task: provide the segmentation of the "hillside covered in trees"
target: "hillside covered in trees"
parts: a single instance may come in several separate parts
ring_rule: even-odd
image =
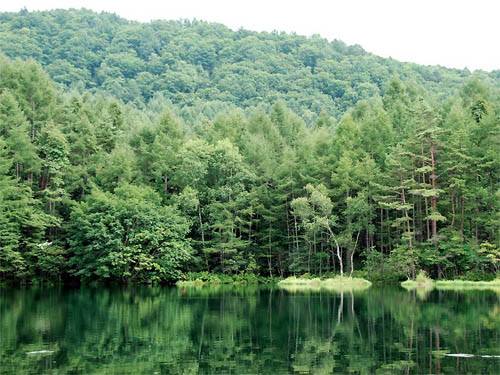
[[[98,14],[88,10],[56,10],[43,12],[0,13],[0,51],[10,57],[35,58],[56,83],[81,90],[103,91],[125,102],[132,102],[142,107],[154,97],[159,95],[178,105],[194,109],[185,118],[201,113],[209,118],[229,105],[244,108],[281,101],[310,124],[323,111],[337,119],[360,100],[384,94],[390,79],[395,76],[422,86],[428,93],[441,100],[454,95],[465,81],[473,75],[491,86],[500,87],[500,70],[492,73],[431,67],[381,58],[366,52],[359,45],[349,46],[338,40],[330,42],[318,36],[308,38],[294,34],[254,32],[242,29],[235,32],[222,25],[196,21],[156,21],[149,23],[131,22],[112,14],[104,13]]]
[[[401,63],[368,54],[358,47],[349,47],[340,42],[275,33],[234,32],[222,26],[198,22],[171,22],[133,23],[108,14],[62,11],[0,14],[0,76],[0,280],[23,281],[51,280],[171,282],[190,272],[284,276],[293,274],[360,273],[372,280],[404,279],[422,268],[437,278],[491,279],[500,270],[500,108],[497,73],[463,71]]]

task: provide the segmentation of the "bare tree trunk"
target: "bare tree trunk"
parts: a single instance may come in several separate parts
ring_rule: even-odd
[[[202,240],[202,245],[205,261],[208,273],[210,271],[209,267],[208,258],[205,249],[205,239],[203,225],[201,213],[201,208],[199,204],[198,207],[198,212],[200,227],[201,234]]]
[[[350,272],[350,277],[352,277],[353,271],[353,258],[358,242],[360,234],[360,232],[359,230],[356,237],[356,241],[353,249],[351,253],[351,258],[350,263],[351,267]]]
[[[412,238],[410,222],[409,218],[408,211],[407,209],[404,209],[404,213],[406,220],[407,224],[408,242],[410,252],[412,252],[413,248]],[[415,266],[414,262],[412,262],[411,270],[412,274],[412,278],[415,278],[416,275]],[[406,202],[405,191],[403,187],[402,192],[402,202],[405,206]]]
[[[340,247],[332,230],[330,226],[328,217],[326,217],[326,219],[327,229],[330,235],[333,239],[335,243],[337,252],[337,257],[339,261],[340,272],[342,277],[343,277],[343,266],[342,255],[340,251]]]
[[[335,237],[333,236],[334,241],[336,245],[337,255],[337,257],[339,261],[340,273],[343,278],[344,273],[343,270],[343,265],[342,256],[341,254],[339,245]]]
[[[432,188],[434,189],[436,188],[436,184],[435,161],[435,155],[434,144],[431,140],[430,144],[431,146],[431,163],[432,173],[431,177],[430,175]],[[432,220],[432,236],[434,245],[437,249],[437,224],[436,220]],[[431,199],[431,204],[434,211],[435,212],[437,212],[437,199],[436,195],[433,195]]]
[[[411,228],[410,224],[410,220],[407,209],[404,209],[403,212],[405,216],[407,225],[408,241],[410,251],[411,250],[413,249],[412,242]],[[406,190],[402,189],[402,203],[406,205],[405,191]]]
[[[451,226],[452,230],[454,228],[455,218],[455,211],[454,196],[454,192],[452,189],[451,194],[451,201],[452,219]]]
[[[289,258],[291,254],[291,250],[290,246],[291,242],[290,235],[290,228],[289,213],[287,208],[285,208],[286,213],[286,217],[287,235],[287,244],[288,252],[288,256]]]
[[[460,232],[463,239],[464,222],[464,199],[462,196],[461,201],[461,217],[460,228]]]
[[[429,219],[427,218],[429,214],[428,204],[428,200],[427,197],[424,197],[425,204],[426,222],[427,236],[427,240],[430,240],[430,226]],[[421,146],[422,148],[422,167],[425,167],[424,153],[424,149],[423,142]],[[426,182],[425,176],[425,172],[423,172],[422,175],[423,180],[423,184],[427,183]]]
[[[298,257],[299,252],[299,248],[298,231],[298,227],[296,217],[297,216],[293,215],[294,223],[294,233],[295,251],[295,257]],[[296,267],[294,267],[294,274],[295,276],[296,268]]]
[[[270,277],[272,278],[272,264],[271,257],[272,251],[271,240],[271,236],[272,226],[270,221],[269,226],[268,251],[268,264]]]
[[[384,243],[383,226],[383,208],[380,208],[380,244],[381,252],[384,253]]]
[[[308,240],[307,239],[308,245],[308,272],[310,275],[311,271],[311,257],[312,249],[311,242]]]

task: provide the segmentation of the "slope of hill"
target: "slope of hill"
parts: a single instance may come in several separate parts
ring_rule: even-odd
[[[132,23],[113,15],[81,11],[0,14],[0,281],[28,283],[45,281],[170,283],[182,278],[207,280],[209,272],[223,274],[222,279],[255,282],[257,276],[322,275],[357,272],[373,280],[397,280],[415,276],[420,268],[434,278],[493,279],[498,275],[500,262],[500,105],[497,73],[477,73],[401,63],[367,54],[360,48],[315,38],[230,30],[219,24],[173,22]]]
[[[109,13],[96,13],[89,10],[61,10],[30,12],[25,10],[17,13],[0,13],[0,51],[10,57],[33,58],[43,66],[53,80],[65,86],[97,91],[102,90],[127,102],[146,103],[158,92],[177,105],[193,105],[198,102],[223,102],[242,107],[271,103],[281,99],[292,109],[306,119],[313,119],[323,110],[338,118],[359,100],[382,94],[390,77],[398,76],[404,81],[412,81],[423,87],[426,91],[441,98],[451,96],[473,74],[467,70],[462,70],[422,66],[379,57],[366,52],[359,46],[349,46],[338,40],[330,42],[318,36],[309,38],[293,34],[256,32],[245,30],[233,31],[223,25],[196,21],[154,21],[150,23],[131,22]],[[477,72],[473,73],[494,88],[500,85],[500,73]]]

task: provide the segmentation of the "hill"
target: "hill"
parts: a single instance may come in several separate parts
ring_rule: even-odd
[[[500,271],[500,105],[497,73],[471,72],[401,63],[368,54],[358,47],[293,35],[229,30],[223,26],[198,22],[156,22],[142,24],[84,10],[2,14],[0,36],[0,55],[0,282],[109,282],[170,283],[181,280],[256,282],[259,276],[278,277],[305,274],[329,278],[338,274],[384,281],[414,278],[420,269],[435,279],[493,280]]]
[[[0,13],[0,51],[9,57],[33,58],[42,65],[54,81],[66,87],[106,92],[126,102],[134,102],[140,106],[159,93],[175,104],[191,106],[201,102],[226,103],[243,108],[272,103],[280,99],[309,123],[323,110],[337,119],[360,100],[383,94],[391,77],[398,76],[401,80],[414,82],[439,99],[451,97],[473,74],[493,87],[500,87],[500,71],[489,73],[420,65],[382,58],[366,52],[359,45],[349,46],[339,40],[329,41],[318,36],[306,37],[293,34],[256,32],[241,29],[236,32],[222,25],[198,21],[155,21],[148,23],[133,22],[108,13],[97,13],[84,9],[80,10],[59,10],[36,12]]]

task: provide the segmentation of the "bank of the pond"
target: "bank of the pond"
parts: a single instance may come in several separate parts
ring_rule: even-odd
[[[488,289],[500,291],[500,277],[490,281],[480,281],[458,280],[432,280],[424,275],[420,275],[414,280],[407,280],[401,283],[402,287],[409,290],[416,289],[432,289],[434,288],[442,290],[484,290]]]
[[[177,281],[175,285],[182,286],[192,286],[215,285],[262,285],[275,284],[281,280],[280,278],[270,277],[265,277],[249,273],[243,273],[231,275],[205,272],[191,272],[184,274],[182,279]]]
[[[358,291],[366,289],[370,287],[372,283],[366,279],[353,277],[345,277],[338,276],[324,279],[318,278],[305,278],[289,277],[277,283],[279,287],[290,291],[323,290],[321,289],[343,291]]]
[[[183,279],[177,281],[176,286],[192,286],[215,285],[268,285],[275,284],[281,287],[285,286],[290,287],[336,289],[362,289],[370,287],[372,283],[366,279],[355,277],[343,277],[339,276],[327,277],[317,277],[307,274],[298,277],[292,276],[284,279],[277,277],[265,277],[246,273],[231,275],[203,272],[197,273],[190,273],[183,275]]]
[[[415,280],[413,280],[409,279],[401,283],[401,286],[406,289],[410,289],[421,288],[426,289],[435,287],[434,286],[434,280],[428,277],[425,273],[421,272],[416,276]]]

